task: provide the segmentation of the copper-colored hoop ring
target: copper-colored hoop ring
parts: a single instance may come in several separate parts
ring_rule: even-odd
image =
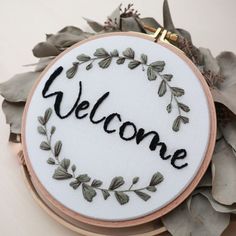
[[[159,42],[158,43],[164,47],[167,48],[176,54],[185,61],[192,70],[201,83],[204,91],[207,98],[209,108],[211,125],[210,126],[210,134],[208,146],[205,157],[198,172],[193,180],[179,196],[164,207],[152,213],[142,217],[135,219],[131,220],[119,221],[108,221],[93,219],[82,215],[64,206],[53,197],[44,187],[37,177],[32,167],[28,154],[25,141],[25,136],[26,116],[31,99],[34,92],[38,84],[42,78],[51,66],[65,54],[69,51],[89,41],[100,38],[112,36],[129,36],[142,38],[153,42],[153,38],[148,35],[140,34],[142,33],[126,32],[117,32],[113,33],[108,33],[106,34],[93,36],[74,45],[68,49],[63,52],[51,62],[41,74],[38,80],[34,85],[27,100],[27,101],[23,115],[22,128],[22,138],[23,150],[27,167],[29,171],[33,183],[38,193],[48,206],[59,215],[75,225],[77,220],[84,223],[102,227],[112,227],[117,228],[134,226],[146,223],[147,222],[152,221],[166,214],[176,207],[186,199],[191,193],[195,188],[203,176],[209,165],[213,152],[215,144],[216,132],[216,116],[214,102],[212,98],[210,90],[204,78],[200,72],[192,62],[181,51],[174,47],[168,44]]]

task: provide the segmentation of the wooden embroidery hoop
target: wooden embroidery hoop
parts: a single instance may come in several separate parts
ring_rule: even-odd
[[[107,228],[121,228],[132,227],[145,224],[154,221],[172,210],[185,200],[195,188],[206,171],[211,159],[214,148],[216,135],[216,123],[215,106],[208,86],[201,73],[188,58],[184,55],[182,51],[169,44],[158,41],[159,44],[167,48],[176,54],[184,60],[192,70],[201,83],[207,99],[209,108],[211,124],[209,142],[205,157],[199,170],[192,182],[189,185],[177,198],[166,206],[159,210],[146,216],[136,219],[116,222],[97,220],[85,217],[67,208],[57,201],[54,197],[50,195],[40,182],[35,173],[31,165],[28,155],[25,142],[25,137],[26,115],[33,94],[38,84],[41,79],[51,66],[53,64],[65,54],[69,51],[87,42],[95,39],[117,35],[120,35],[137,37],[152,41],[155,41],[155,38],[140,33],[128,32],[125,33],[117,32],[115,33],[106,33],[108,34],[94,36],[88,39],[74,45],[62,53],[51,63],[47,67],[42,73],[32,89],[27,101],[23,115],[22,132],[22,142],[25,162],[33,185],[38,194],[43,202],[53,211],[62,218],[74,225],[77,225],[83,223],[91,226]]]

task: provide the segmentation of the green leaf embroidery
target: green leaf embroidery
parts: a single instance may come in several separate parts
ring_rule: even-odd
[[[44,141],[42,143],[41,141],[40,148],[43,150],[50,150],[51,148],[48,142]]]
[[[115,192],[115,196],[118,202],[122,205],[123,205],[129,202],[129,197],[126,193],[117,191]]]
[[[119,64],[119,65],[124,63],[125,62],[125,58],[123,57],[121,57],[117,59],[116,63]]]
[[[111,65],[112,58],[110,57],[106,57],[106,58],[102,60],[98,63],[100,67],[104,69],[109,67],[110,63]]]
[[[159,87],[158,92],[158,94],[161,98],[166,92],[166,81],[164,80],[162,80]]]
[[[97,48],[94,54],[94,56],[99,57],[97,58],[102,58],[110,56],[109,55],[109,53],[103,48],[99,48],[98,50]]]
[[[54,165],[55,164],[55,160],[54,159],[50,157],[49,159],[48,157],[47,163],[51,165]]]
[[[110,195],[111,194],[107,191],[109,190],[106,190],[102,189],[102,193],[105,201]]]
[[[94,187],[100,187],[102,185],[102,181],[98,180],[94,179],[96,180],[93,180],[91,186]]]
[[[70,160],[65,158],[66,159],[64,159],[60,162],[60,166],[66,170],[67,171],[70,165]]]
[[[132,61],[130,61],[128,65],[129,68],[132,69],[136,68],[137,67],[141,64],[141,62],[134,60]]]
[[[164,80],[170,81],[172,81],[170,80],[174,77],[173,76],[172,74],[165,74],[162,76],[166,79]]]
[[[139,179],[139,177],[134,177],[132,181],[132,183],[133,185],[138,183]]]
[[[163,179],[164,179],[162,174],[159,172],[158,172],[153,175],[151,180],[149,186],[155,186],[163,181]]]
[[[134,54],[135,56],[134,50],[130,48],[127,48],[123,53],[123,54],[126,58],[133,59],[134,59]]]
[[[134,191],[142,200],[146,201],[150,199],[150,195],[147,194],[141,191],[137,190]]]
[[[184,95],[185,92],[184,89],[176,87],[173,87],[171,88],[173,93],[176,97],[180,97],[180,96]]]
[[[115,177],[113,178],[109,187],[109,190],[114,190],[118,188],[124,184],[124,180],[123,177],[119,176],[120,177]]]
[[[92,58],[89,56],[84,54],[80,54],[82,55],[77,56],[77,60],[84,62],[86,62],[90,60]]]
[[[90,186],[84,183],[82,185],[82,190],[84,198],[89,202],[92,202],[93,199],[96,195],[96,191]]]
[[[39,115],[38,120],[41,125],[45,125],[45,121],[43,117],[41,115],[40,117]]]
[[[77,189],[81,184],[81,182],[77,180],[73,181],[70,183],[70,185],[73,189]]]
[[[186,105],[182,103],[179,102],[178,104],[181,109],[186,112],[189,112],[190,110],[190,108]]]
[[[143,64],[147,64],[147,62],[148,58],[146,54],[141,54],[141,61]]]
[[[44,127],[40,126],[39,125],[37,129],[40,134],[45,135],[46,135],[46,131]]]
[[[164,61],[157,61],[152,63],[149,65],[153,68],[152,69],[159,73],[160,71],[161,73],[164,69],[165,63]]]
[[[147,70],[147,76],[150,81],[155,80],[156,80],[157,76],[155,72],[151,66],[149,66]]]
[[[154,186],[148,186],[146,189],[151,192],[156,192],[157,188]]]
[[[46,124],[50,118],[52,113],[52,109],[50,108],[49,108],[45,111],[44,116],[44,121],[45,123],[43,124]]]
[[[68,79],[70,79],[74,77],[78,69],[79,64],[74,64],[68,71],[67,69],[66,75]]]
[[[65,169],[60,166],[56,168],[53,175],[53,178],[59,180],[69,179],[72,178],[72,175],[68,173]]]
[[[76,178],[78,181],[83,182],[89,182],[91,178],[86,174],[82,174],[77,177]]]
[[[59,156],[59,155],[61,151],[62,146],[62,142],[61,141],[57,141],[55,144],[54,149],[54,153],[55,157]]]

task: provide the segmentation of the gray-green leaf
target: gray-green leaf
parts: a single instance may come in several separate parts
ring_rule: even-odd
[[[76,165],[74,163],[71,167],[72,172],[75,172],[76,170]]]
[[[51,149],[49,144],[47,142],[43,141],[42,143],[41,141],[40,148],[40,149],[45,150],[50,150]]]
[[[110,193],[106,190],[101,190],[103,195],[105,201],[110,195]]]
[[[170,80],[174,77],[173,76],[172,74],[163,74],[163,77],[168,81],[172,81]]]
[[[169,114],[172,110],[172,107],[171,103],[167,105],[166,109]]]
[[[90,70],[93,66],[93,63],[89,63],[86,67],[86,70]]]
[[[139,177],[134,177],[132,181],[132,184],[134,184],[138,183],[139,179]]]
[[[99,57],[97,58],[102,58],[110,56],[109,55],[109,53],[103,48],[100,48],[96,49],[96,50],[94,54],[94,56]]]
[[[189,118],[188,118],[184,116],[180,116],[181,121],[185,124],[189,123]]]
[[[60,166],[56,168],[54,174],[53,173],[53,178],[59,180],[69,179],[72,178],[72,175],[68,173],[67,172],[63,167]]]
[[[66,75],[68,79],[70,79],[74,77],[78,69],[78,64],[73,64],[73,66],[69,69],[66,71]]]
[[[77,60],[84,62],[86,62],[90,60],[92,58],[90,56],[83,54],[81,54],[77,56]]]
[[[42,116],[38,116],[38,120],[41,125],[45,125],[45,121],[43,117]]]
[[[117,51],[116,49],[114,50],[110,53],[112,55],[110,56],[116,57],[120,56],[119,55],[118,49]]]
[[[151,66],[149,66],[147,70],[147,75],[149,80],[151,81],[156,79],[157,77],[156,73],[155,72]]]
[[[70,185],[73,189],[77,189],[80,185],[82,183],[77,180],[73,181],[70,183]]]
[[[89,202],[92,202],[93,199],[96,195],[96,191],[90,186],[84,183],[82,185],[82,190],[84,198]]]
[[[54,159],[50,157],[49,159],[48,157],[47,163],[51,165],[54,165],[55,164],[55,160]]]
[[[150,195],[147,194],[141,191],[136,190],[134,191],[142,200],[146,201],[150,199]]]
[[[70,160],[65,158],[66,159],[64,159],[60,162],[60,166],[66,170],[67,171],[70,165]]]
[[[46,135],[46,131],[44,127],[40,126],[39,125],[37,129],[40,134],[45,135]]]
[[[156,192],[157,188],[154,186],[148,186],[146,189],[151,192]]]
[[[147,64],[147,55],[145,54],[141,54],[141,61],[143,64]]]
[[[98,180],[94,179],[96,180],[93,180],[91,186],[94,187],[100,187],[102,185],[102,181]]]
[[[115,194],[115,196],[118,202],[122,205],[123,205],[129,202],[129,196],[123,192],[116,191]]]
[[[51,128],[50,134],[51,132],[51,135],[55,133],[56,129],[55,125],[54,127],[53,125]]]
[[[134,59],[134,56],[135,54],[133,50],[134,49],[128,48],[123,52],[123,54],[126,58],[133,59]]]
[[[176,97],[180,97],[180,96],[184,95],[185,92],[184,89],[176,87],[171,87],[172,91],[172,92]]]
[[[110,187],[109,185],[109,190],[114,190],[118,188],[124,184],[124,182],[123,177],[119,176],[118,177],[114,177],[111,182]]]
[[[154,71],[155,70],[157,72],[162,72],[164,68],[165,64],[165,62],[163,61],[157,61],[150,64],[150,65]]]
[[[62,142],[61,141],[57,141],[55,144],[54,149],[54,153],[55,157],[59,156],[59,155],[61,151],[62,146]]]
[[[174,121],[173,123],[172,130],[176,132],[179,131],[180,127],[181,118],[180,117],[182,116],[178,116]]]
[[[163,175],[159,172],[156,172],[152,177],[152,178],[150,182],[149,186],[155,186],[163,181],[164,179]]]
[[[121,57],[117,59],[116,63],[119,64],[119,65],[124,63],[125,62],[125,58],[123,57]]]
[[[181,109],[186,112],[189,112],[190,110],[190,108],[186,105],[182,103],[178,103],[178,105],[180,108]]]
[[[89,182],[91,178],[86,174],[82,174],[77,177],[75,178],[81,182]]]
[[[162,80],[159,87],[158,92],[158,94],[161,98],[166,92],[166,81],[164,80]]]
[[[141,62],[136,60],[133,60],[129,62],[128,67],[131,69],[133,69],[137,67],[141,64]]]
[[[50,118],[52,113],[52,109],[50,108],[49,108],[45,111],[44,116],[45,125],[47,123]]]
[[[106,58],[102,60],[98,63],[100,67],[104,69],[109,67],[110,63],[111,65],[112,57],[108,56],[110,57],[106,57]]]

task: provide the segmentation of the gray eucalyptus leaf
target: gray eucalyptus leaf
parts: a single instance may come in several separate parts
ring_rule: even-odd
[[[82,183],[82,190],[84,198],[89,202],[92,202],[93,198],[96,196],[96,191],[90,186],[84,183]]]
[[[125,183],[123,177],[119,176],[117,177],[115,177],[113,178],[109,187],[109,190],[114,190],[118,188],[124,184]]]
[[[124,63],[125,62],[125,58],[123,57],[121,57],[117,59],[116,63],[119,64],[119,65]]]
[[[117,191],[115,191],[115,196],[117,200],[120,204],[121,205],[123,205],[129,202],[129,197],[126,193]]]
[[[101,61],[100,60],[98,64],[99,66],[99,67],[104,69],[109,67],[111,63],[112,59],[112,57],[108,56],[110,57],[107,57],[103,59]]]
[[[62,142],[60,140],[56,142],[54,146],[54,153],[55,157],[58,157],[61,151],[62,146]]]
[[[65,158],[60,162],[60,166],[67,172],[68,169],[70,165],[70,160]]]
[[[38,128],[37,129],[40,134],[45,135],[46,135],[46,131],[44,127],[42,126],[38,126]]]
[[[151,192],[156,192],[157,188],[154,186],[148,186],[146,189]]]
[[[91,178],[86,174],[82,174],[77,177],[76,178],[77,180],[83,183],[84,182],[89,182]]]
[[[141,28],[139,23],[138,22],[135,17],[131,16],[133,17],[121,18],[121,31],[125,31],[124,32],[128,31],[139,32],[143,32],[142,28]]]
[[[110,195],[110,193],[106,190],[101,190],[103,195],[104,200],[106,200]]]
[[[32,51],[34,56],[39,58],[55,56],[59,55],[61,51],[55,46],[47,42],[41,42],[39,43],[34,47]]]
[[[81,182],[77,180],[73,180],[75,181],[70,182],[70,186],[74,189],[76,190],[81,184]]]
[[[151,66],[148,66],[147,72],[147,76],[150,81],[155,80],[157,77],[156,73]]]
[[[50,118],[52,114],[52,110],[53,109],[49,108],[45,111],[44,116],[45,125],[47,123]]]
[[[94,54],[94,56],[98,57],[99,58],[105,58],[110,56],[108,52],[103,48],[100,48],[96,49],[96,50]]]
[[[49,157],[47,161],[48,164],[53,165],[55,164],[55,160],[53,158]]]
[[[132,48],[128,48],[124,51],[123,52],[122,54],[125,55],[123,56],[130,59],[134,59],[135,53],[133,49]]]
[[[155,186],[162,182],[164,179],[163,175],[159,172],[157,172],[152,176],[149,186]]]
[[[83,54],[81,54],[76,57],[77,59],[78,60],[84,62],[86,62],[90,60],[92,58],[90,56]]]
[[[139,177],[134,177],[132,181],[132,183],[133,185],[138,183],[139,179]]]
[[[94,31],[98,33],[99,32],[101,32],[104,28],[105,27],[101,24],[93,20],[83,17],[83,18]]]
[[[78,69],[79,65],[77,64],[73,64],[71,68],[66,71],[66,75],[68,79],[72,79],[75,75]]]
[[[166,81],[164,80],[162,80],[159,86],[158,93],[158,94],[160,97],[164,96],[167,90]]]
[[[93,180],[91,186],[94,187],[100,187],[102,185],[102,181],[98,180],[94,179],[96,180]]]
[[[48,142],[44,141],[42,141],[40,145],[40,149],[47,151],[52,149],[51,148]]]
[[[63,167],[60,166],[56,168],[52,177],[55,179],[60,180],[68,179],[72,178],[72,175],[67,172]]]
[[[177,87],[171,87],[172,93],[177,97],[183,96],[185,93],[184,89]]]
[[[134,191],[136,195],[140,197],[142,200],[147,201],[149,200],[151,196],[144,192],[137,190]]]
[[[128,63],[128,67],[131,69],[133,69],[137,67],[141,64],[141,62],[136,60],[133,60]]]

